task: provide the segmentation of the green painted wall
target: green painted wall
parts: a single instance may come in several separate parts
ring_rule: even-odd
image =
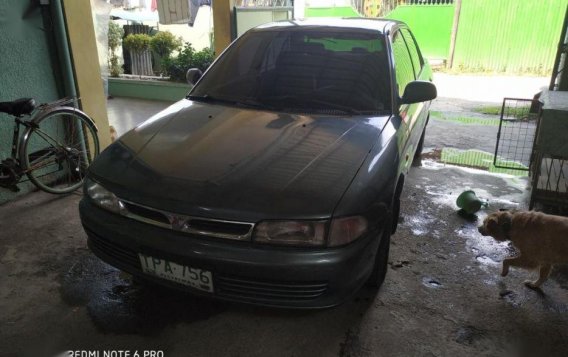
[[[361,15],[354,9],[350,6],[345,7],[329,7],[307,8],[305,10],[305,18],[316,17],[360,17]]]
[[[415,36],[417,41],[424,56],[430,59],[447,59],[449,50],[450,40],[454,14],[454,5],[435,5],[431,6],[421,5],[400,5],[385,17],[405,22],[410,28]]]
[[[552,69],[568,0],[463,0],[462,4],[459,28],[457,35],[453,69],[467,71],[491,71],[511,73],[526,73],[546,75],[550,74]]]
[[[0,56],[0,101],[6,101],[24,97],[33,97],[40,102],[53,100],[59,98],[59,91],[56,79],[58,77],[57,70],[53,68],[51,59],[49,42],[52,34],[50,26],[44,25],[43,18],[44,14],[38,7],[25,18],[23,16],[31,1],[13,0],[0,0],[0,48],[2,52]],[[13,121],[8,115],[0,114],[0,161],[10,156],[13,127]],[[16,194],[0,187],[0,204],[14,198]],[[29,183],[20,184],[20,195],[27,192],[34,187]],[[45,7],[43,11],[49,11]]]

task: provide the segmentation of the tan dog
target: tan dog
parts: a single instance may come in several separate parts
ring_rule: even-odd
[[[568,263],[568,218],[540,213],[533,211],[502,211],[489,214],[478,230],[484,236],[491,236],[498,241],[510,240],[520,253],[514,257],[506,258],[503,262],[501,276],[507,276],[510,266],[532,269],[539,269],[539,278],[535,281],[525,281],[526,285],[531,288],[538,288],[548,277],[554,264]]]

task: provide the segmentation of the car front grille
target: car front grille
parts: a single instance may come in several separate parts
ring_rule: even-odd
[[[138,271],[141,271],[140,261],[136,253],[129,249],[121,246],[115,243],[109,241],[99,236],[93,232],[89,230],[86,231],[89,233],[89,240],[92,250],[98,251]]]
[[[278,281],[260,280],[230,275],[225,275],[213,272],[215,294],[221,297],[236,301],[264,304],[277,305],[285,305],[289,303],[313,300],[324,294],[328,286],[327,282],[300,282]],[[90,246],[94,250],[122,263],[135,271],[141,272],[141,266],[138,256],[136,252],[101,237],[88,229]],[[182,262],[183,260],[179,258],[178,263]]]
[[[149,224],[190,234],[227,239],[243,241],[250,241],[254,225],[254,223],[230,221],[183,215],[152,208],[120,199],[120,203],[122,208],[121,214],[127,217]]]
[[[217,284],[216,289],[219,296],[227,297],[232,299],[260,303],[272,303],[296,301],[305,301],[315,299],[324,294],[327,288],[327,283],[323,282],[313,282],[309,283],[303,282],[261,281],[254,280],[231,276],[218,276],[216,280]]]

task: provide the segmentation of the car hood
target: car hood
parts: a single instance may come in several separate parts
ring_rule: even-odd
[[[267,219],[299,218],[312,219],[329,217],[377,139],[390,116],[363,117],[359,116],[347,117],[277,113],[195,102],[183,99],[127,133],[99,155],[90,168],[91,176],[123,199],[151,207],[182,214],[252,222]]]

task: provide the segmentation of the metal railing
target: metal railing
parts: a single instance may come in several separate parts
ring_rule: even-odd
[[[399,5],[450,5],[454,3],[454,0],[399,0]]]
[[[494,158],[494,167],[528,171],[531,160],[537,127],[537,123],[540,116],[541,104],[537,100],[513,98],[505,98],[502,106],[496,146]]]
[[[277,7],[293,7],[293,0],[238,0],[234,2],[236,7],[266,7],[270,8]]]

